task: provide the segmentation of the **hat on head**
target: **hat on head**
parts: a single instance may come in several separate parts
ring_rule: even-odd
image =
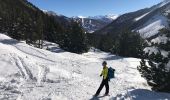
[[[104,65],[107,65],[107,62],[105,61],[104,60],[102,64]]]

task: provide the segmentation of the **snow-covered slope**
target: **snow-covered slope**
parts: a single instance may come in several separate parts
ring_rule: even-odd
[[[138,21],[142,19],[148,15],[149,17],[149,14],[153,16],[147,18],[149,19],[141,26],[140,27],[138,30],[138,32],[142,34],[143,37],[148,38],[157,34],[158,34],[160,29],[169,27],[168,20],[168,19],[165,13],[169,13],[167,12],[169,7],[170,0],[164,0],[163,2],[158,4],[158,5],[153,6],[151,10],[148,12],[144,14],[143,15],[136,18],[135,17],[135,21]]]
[[[135,97],[136,96],[135,100],[148,100],[154,99],[158,97],[158,99],[170,99],[169,95],[156,93],[150,91],[145,89],[151,89],[146,85],[146,81],[142,78],[141,78],[139,73],[136,68],[139,63],[139,59],[131,58],[124,58],[109,54],[104,52],[98,51],[95,52],[92,50],[87,53],[80,55],[72,53],[66,52],[58,48],[52,52],[32,47],[28,45],[23,42],[19,42],[3,34],[0,34],[0,80],[0,100],[87,100],[92,99],[96,100],[92,96],[96,91],[102,79],[99,75],[102,69],[101,64],[102,61],[105,60],[108,62],[108,66],[110,66],[116,69],[116,78],[110,81],[110,96],[105,97],[101,98],[96,98],[103,100],[115,99],[120,100],[120,98],[127,98],[122,94],[126,94],[129,90],[128,95]],[[49,49],[56,49],[52,45],[56,44],[46,42],[46,46],[50,44]],[[148,96],[144,97],[147,93],[152,95],[147,99]],[[144,89],[142,92],[137,90]],[[101,96],[104,92],[102,90]],[[138,92],[132,92],[136,91]]]
[[[142,35],[140,36],[142,36],[146,38],[149,37],[153,36],[159,33],[159,30],[163,28],[169,27],[168,20],[168,18],[162,15],[158,14],[154,16],[143,25],[144,26],[137,31]]]
[[[138,17],[134,19],[134,21],[138,21],[150,13],[151,12],[148,12],[144,14],[143,15]]]

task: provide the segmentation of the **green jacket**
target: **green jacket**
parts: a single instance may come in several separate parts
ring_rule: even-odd
[[[104,79],[106,79],[108,75],[108,67],[104,67],[101,74],[102,75]]]

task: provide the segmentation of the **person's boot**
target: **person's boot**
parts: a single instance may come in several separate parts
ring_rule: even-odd
[[[96,97],[100,94],[95,94],[94,97]]]

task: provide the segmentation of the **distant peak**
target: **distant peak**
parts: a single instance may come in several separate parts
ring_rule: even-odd
[[[86,18],[88,17],[80,16],[74,16],[70,18],[79,18],[77,19],[81,18],[80,19]]]
[[[89,18],[94,19],[102,19],[106,18],[112,20],[114,20],[119,16],[115,14],[109,14],[107,15],[103,15],[93,16],[89,16]]]
[[[83,16],[82,16],[78,16],[78,18],[87,18]]]
[[[118,18],[119,15],[111,14],[106,15],[107,18],[110,18],[114,20],[117,18]]]

